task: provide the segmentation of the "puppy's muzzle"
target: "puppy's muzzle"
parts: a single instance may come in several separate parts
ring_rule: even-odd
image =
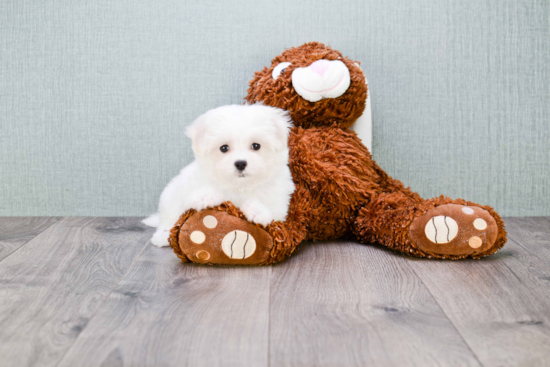
[[[241,172],[244,171],[247,165],[247,162],[243,160],[239,160],[234,163],[235,167]]]

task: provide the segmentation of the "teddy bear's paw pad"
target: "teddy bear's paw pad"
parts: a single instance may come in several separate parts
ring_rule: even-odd
[[[263,229],[245,220],[226,213],[222,211],[212,210],[204,210],[190,217],[181,228],[178,239],[181,250],[191,261],[204,264],[253,265],[265,263],[269,258],[273,242],[272,237]]]
[[[410,228],[411,239],[417,248],[429,254],[460,256],[466,256],[480,254],[490,249],[497,239],[498,229],[496,222],[489,212],[479,207],[454,204],[445,204],[432,209],[422,216],[414,220]]]
[[[222,241],[222,250],[229,258],[234,259],[245,259],[253,255],[256,249],[256,243],[254,237],[248,233],[240,230],[234,230],[225,236]]]

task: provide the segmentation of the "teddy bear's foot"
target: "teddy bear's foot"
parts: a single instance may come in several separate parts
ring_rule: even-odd
[[[258,265],[265,264],[270,258],[270,252],[273,246],[273,239],[264,229],[237,216],[232,215],[224,211],[209,209],[192,214],[181,227],[177,236],[177,244],[182,253],[192,262],[204,264],[251,265]]]
[[[480,257],[494,252],[499,229],[496,221],[488,211],[480,207],[454,204],[446,204],[435,207],[422,216],[415,219],[410,226],[410,235],[413,245],[428,256],[456,258],[467,257]]]

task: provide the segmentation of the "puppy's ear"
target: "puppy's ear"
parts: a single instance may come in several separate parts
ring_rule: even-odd
[[[187,127],[186,132],[186,136],[192,140],[192,148],[195,155],[201,155],[205,153],[206,147],[204,141],[207,136],[206,132],[207,128],[207,114],[204,114],[199,117]]]
[[[270,119],[273,124],[275,128],[276,136],[276,143],[274,146],[275,150],[279,151],[287,148],[288,144],[288,139],[290,131],[293,125],[290,117],[287,111],[278,108],[270,107],[271,111],[271,115]]]

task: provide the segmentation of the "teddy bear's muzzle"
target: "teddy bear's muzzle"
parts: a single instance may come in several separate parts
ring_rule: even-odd
[[[301,97],[310,102],[317,102],[324,98],[335,98],[339,97],[346,92],[350,85],[350,74],[349,70],[343,62],[339,60],[318,60],[307,67],[295,69],[292,74],[292,83],[295,90]]]

